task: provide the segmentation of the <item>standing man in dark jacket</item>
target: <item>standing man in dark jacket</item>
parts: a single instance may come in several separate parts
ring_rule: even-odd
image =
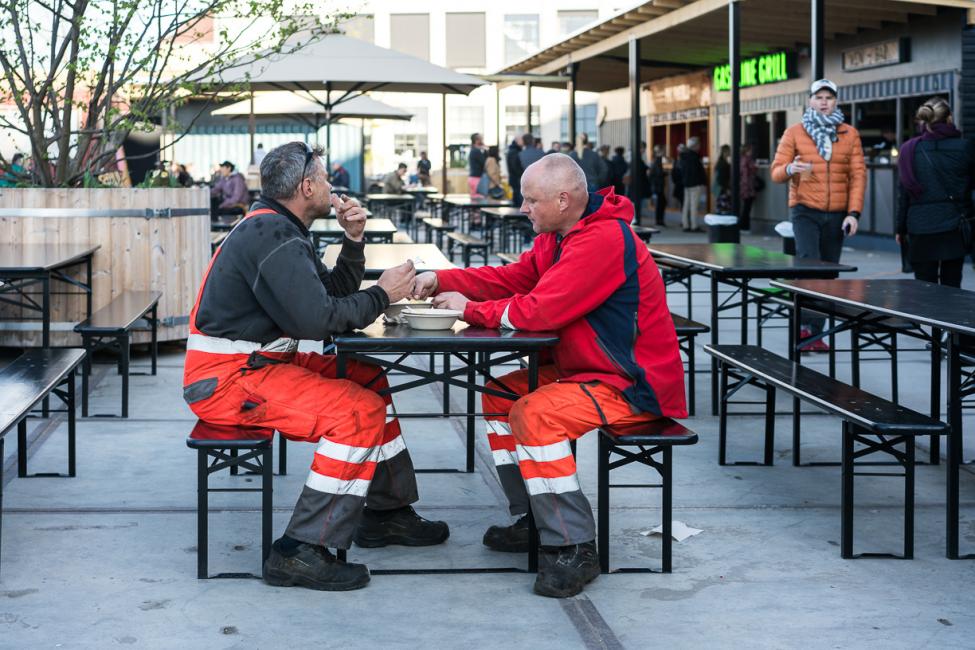
[[[520,207],[522,201],[521,188],[521,178],[524,170],[519,159],[519,155],[522,150],[521,141],[521,137],[517,136],[510,144],[507,150],[505,159],[507,168],[508,180],[512,190],[514,207]]]
[[[445,523],[421,519],[409,505],[418,499],[413,467],[388,395],[378,395],[389,386],[375,367],[358,363],[347,368],[347,379],[336,379],[335,356],[297,352],[298,339],[319,340],[372,323],[389,304],[411,294],[415,272],[411,262],[385,271],[374,287],[358,290],[363,277],[365,211],[354,201],[332,195],[320,152],[296,141],[270,151],[261,163],[262,195],[252,210],[227,237],[211,261],[190,316],[184,376],[184,398],[200,419],[218,425],[241,425],[272,428],[290,439],[318,443],[311,470],[284,535],[275,542],[262,574],[267,584],[339,591],[364,587],[370,578],[366,566],[338,561],[327,548],[347,549],[353,540],[365,548],[397,544],[416,546],[442,543],[450,534]],[[331,206],[346,233],[336,267],[326,270],[311,244],[308,227],[316,218],[327,216]]]
[[[667,204],[665,186],[666,172],[663,165],[663,148],[659,145],[654,145],[653,150],[653,157],[650,165],[649,174],[650,191],[655,197],[655,224],[658,226],[665,226],[665,212]]]
[[[530,165],[539,160],[547,154],[536,146],[536,139],[529,133],[525,133],[522,137],[522,141],[524,145],[524,149],[520,152],[518,157],[523,170],[527,170]]]
[[[698,205],[707,185],[707,175],[699,153],[700,141],[696,136],[689,138],[686,149],[681,153],[680,164],[680,170],[684,191],[684,200],[682,206],[682,224],[684,232],[702,232],[697,223],[697,215]]]
[[[629,166],[625,158],[625,147],[615,147],[614,154],[610,161],[611,175],[610,183],[613,185],[615,193],[619,196],[625,196],[625,191],[624,178],[628,171]]]

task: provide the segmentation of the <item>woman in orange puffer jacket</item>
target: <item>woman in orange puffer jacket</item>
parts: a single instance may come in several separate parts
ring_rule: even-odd
[[[858,219],[862,210],[866,180],[865,163],[859,134],[855,128],[843,122],[844,116],[836,106],[838,89],[835,83],[822,78],[811,85],[809,105],[801,122],[786,130],[778,147],[771,169],[773,182],[789,183],[790,216],[794,229],[797,256],[832,262],[839,262],[844,234],[851,236],[857,232]],[[802,338],[818,335],[822,330],[823,318],[809,318],[803,322]],[[805,351],[827,351],[828,347],[824,340],[819,339],[804,346]]]

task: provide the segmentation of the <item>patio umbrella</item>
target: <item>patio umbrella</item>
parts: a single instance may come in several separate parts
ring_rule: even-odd
[[[212,115],[226,116],[231,119],[253,115],[285,117],[300,120],[315,130],[316,134],[327,118],[327,112],[322,104],[324,99],[322,92],[299,93],[284,91],[273,91],[253,95],[253,100],[245,100],[211,111]],[[331,111],[331,121],[347,118],[397,120],[410,121],[414,115],[403,110],[383,103],[364,95],[359,95],[346,100]],[[360,176],[364,187],[365,181],[364,168],[364,132],[361,138]],[[327,130],[327,148],[330,149],[330,130]]]
[[[446,94],[468,94],[486,82],[475,77],[457,72],[412,56],[339,34],[332,34],[291,54],[271,54],[265,59],[231,67],[205,81],[215,85],[247,83],[250,90],[325,91],[325,99],[322,105],[326,112],[326,138],[329,139],[330,114],[342,103],[365,92],[373,91],[394,92],[440,93],[446,108]],[[447,160],[445,139],[443,178],[445,190]]]

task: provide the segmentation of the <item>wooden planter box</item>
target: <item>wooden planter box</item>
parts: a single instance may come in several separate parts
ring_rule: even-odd
[[[0,188],[0,241],[11,244],[97,244],[101,246],[93,257],[93,309],[97,310],[125,290],[159,290],[163,295],[159,304],[159,341],[181,340],[188,336],[188,318],[202,277],[210,258],[209,194],[205,188],[100,189],[18,189]],[[85,317],[85,299],[77,295],[57,295],[52,295],[51,344],[55,346],[78,346],[81,340],[71,329]],[[37,321],[17,322],[18,318],[32,318],[18,307],[0,304],[0,346],[37,347],[41,346],[41,323]],[[148,342],[149,333],[135,333],[133,342]],[[138,216],[120,216],[122,210],[136,211]],[[81,279],[83,269],[79,266],[74,277]],[[65,285],[58,285],[52,292],[65,291]],[[65,210],[62,217],[51,210]]]

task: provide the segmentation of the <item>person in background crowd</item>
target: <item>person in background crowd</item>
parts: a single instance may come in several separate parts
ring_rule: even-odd
[[[421,151],[419,155],[420,157],[417,163],[417,175],[419,183],[424,186],[428,186],[432,184],[431,175],[432,164],[429,159],[426,151]]]
[[[971,251],[971,237],[973,210],[971,197],[975,181],[975,141],[964,139],[954,124],[950,106],[942,97],[928,99],[917,111],[916,120],[920,134],[902,145],[898,162],[898,174],[900,186],[896,236],[899,243],[906,238],[908,242],[908,254],[916,279],[957,287],[961,287],[964,259]]]
[[[547,154],[563,152],[562,148],[562,144],[558,141],[552,141],[550,149],[546,152]]]
[[[720,154],[715,166],[715,182],[716,212],[719,214],[732,214],[731,197],[731,166],[730,161],[731,153],[731,149],[729,145],[722,145],[720,149]]]
[[[383,183],[385,193],[392,194],[400,194],[404,193],[405,183],[404,178],[407,172],[407,165],[404,163],[399,163],[396,170],[387,174],[384,178]]]
[[[676,156],[673,162],[671,171],[672,191],[672,196],[675,200],[679,208],[683,211],[684,195],[684,190],[683,177],[681,173],[681,157],[686,148],[684,142],[677,145]]]
[[[561,143],[559,152],[570,156],[573,151],[573,147],[571,143],[567,141]]]
[[[10,160],[10,165],[8,169],[0,171],[0,187],[11,187],[16,186],[18,182],[26,180],[26,170],[24,166],[24,155],[20,153],[15,153]]]
[[[258,143],[254,152],[253,156],[255,165],[260,166],[260,165],[267,153],[263,147],[263,143]]]
[[[744,144],[741,149],[740,160],[740,193],[742,204],[739,216],[739,226],[741,230],[750,230],[750,216],[754,200],[759,188],[760,179],[757,173],[757,167],[753,154],[753,146],[749,144]]]
[[[568,155],[579,164],[585,174],[588,186],[588,191],[593,192],[600,189],[599,184],[600,178],[604,176],[606,172],[604,163],[600,157],[591,147],[587,146],[588,142],[588,136],[584,133],[580,133],[577,137],[576,148]]]
[[[526,132],[522,137],[524,148],[518,155],[522,170],[526,170],[531,164],[542,158],[545,154],[541,149],[535,146],[536,142],[535,137]]]
[[[649,180],[649,191],[653,195],[655,203],[655,225],[660,226],[665,226],[665,212],[667,204],[666,193],[665,189],[666,185],[666,171],[664,167],[663,147],[655,144],[652,150],[653,157],[650,163],[648,174]]]
[[[611,173],[611,179],[610,181],[614,188],[615,193],[620,196],[625,195],[625,190],[624,179],[627,173],[629,166],[626,160],[624,147],[617,147],[613,150],[614,154],[610,161]]]
[[[707,185],[707,176],[699,152],[701,140],[697,137],[691,137],[681,155],[680,162],[680,174],[683,186],[684,200],[682,206],[682,224],[684,232],[703,232],[697,223],[697,212],[700,201]]]
[[[480,133],[475,133],[470,136],[471,142],[471,146],[468,159],[469,164],[468,183],[469,193],[471,197],[478,197],[477,188],[484,171],[485,156],[483,138]]]
[[[211,202],[217,204],[213,206],[217,214],[240,214],[248,208],[249,195],[244,176],[235,170],[234,164],[229,161],[225,161],[219,165],[218,174],[218,179],[211,191]]]
[[[333,186],[349,189],[350,185],[350,173],[342,166],[340,162],[334,162],[332,165],[332,172],[330,181]]]
[[[183,187],[192,187],[194,183],[192,176],[189,173],[185,164],[178,164],[176,167],[176,176],[178,184]]]
[[[514,207],[520,207],[522,201],[522,197],[520,189],[521,179],[524,169],[521,164],[519,156],[522,150],[522,136],[516,136],[509,145],[506,154],[506,163],[509,183],[512,189],[512,197]]]
[[[490,145],[488,149],[485,162],[485,176],[488,180],[484,194],[490,198],[501,198],[505,195],[502,185],[499,148],[495,145]]]
[[[598,180],[597,184],[600,188],[609,186],[613,184],[610,179],[611,175],[610,160],[610,145],[604,144],[598,148],[598,154],[603,166],[603,173]]]
[[[866,170],[860,136],[857,130],[844,122],[844,115],[837,107],[838,86],[830,80],[820,79],[811,84],[809,103],[801,122],[788,128],[779,143],[771,169],[772,181],[779,183],[788,183],[790,214],[794,229],[797,257],[839,262],[845,232],[848,237],[856,234],[866,186]],[[805,339],[820,334],[824,317],[810,317],[802,324],[801,337]],[[803,346],[804,351],[828,351],[828,344],[821,338]]]

